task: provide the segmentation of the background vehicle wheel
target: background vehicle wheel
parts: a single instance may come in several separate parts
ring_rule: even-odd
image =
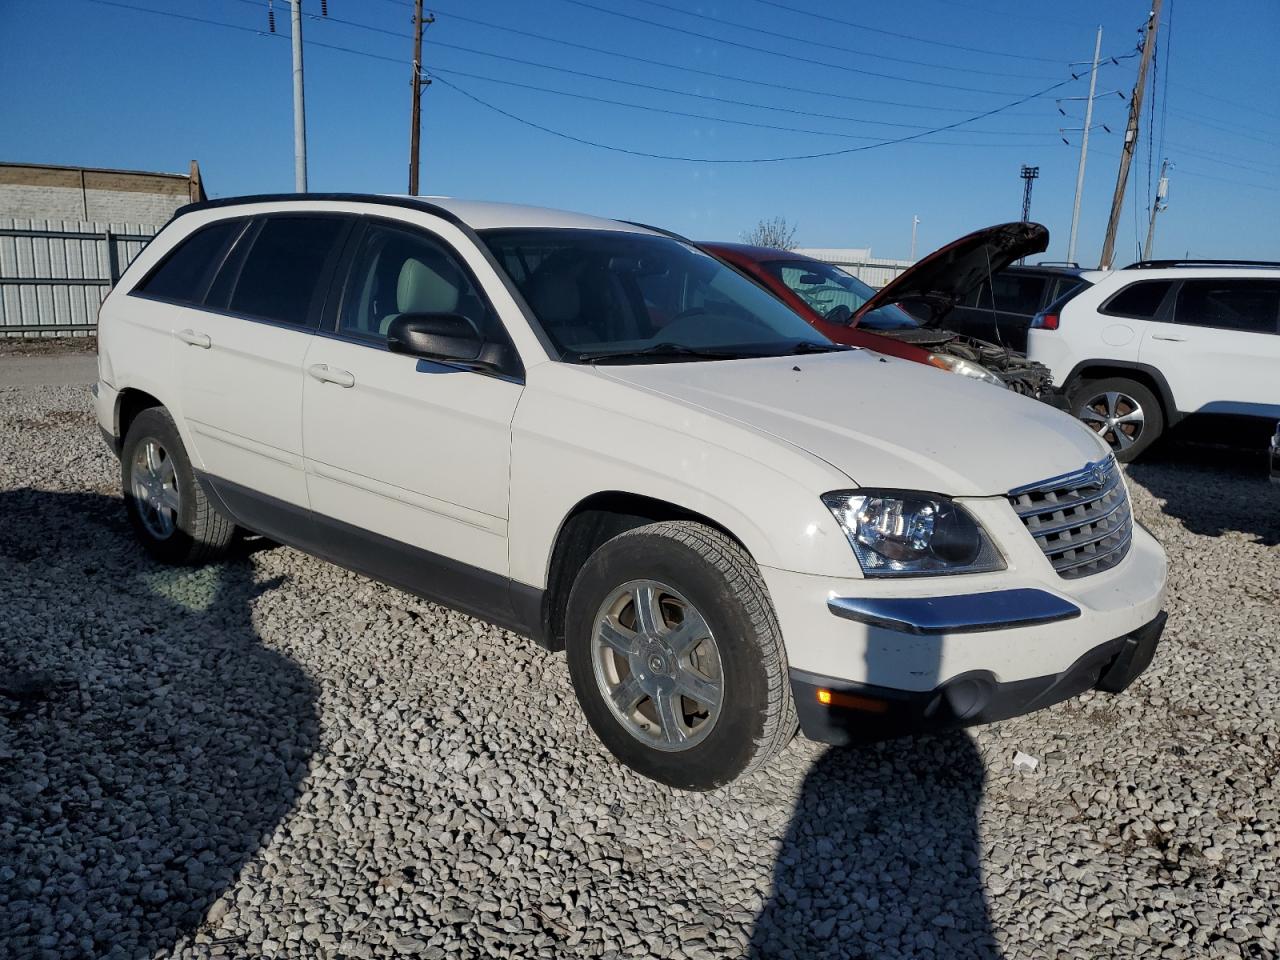
[[[1109,445],[1120,462],[1130,462],[1147,450],[1163,434],[1164,420],[1159,401],[1152,391],[1141,383],[1125,378],[1108,378],[1094,381],[1084,381],[1073,391],[1072,414],[1100,435]]]
[[[121,453],[122,485],[126,509],[136,534],[152,556],[166,563],[194,565],[218,559],[224,555],[234,536],[235,526],[214,509],[197,482],[175,424],[168,412],[162,408],[150,408],[140,413],[129,427]]]
[[[720,532],[694,522],[670,521],[644,526],[619,535],[599,548],[581,569],[569,597],[566,624],[566,654],[577,697],[593,730],[614,756],[643,775],[678,788],[696,790],[714,789],[768,760],[794,736],[797,724],[781,634],[759,570],[743,548]]]

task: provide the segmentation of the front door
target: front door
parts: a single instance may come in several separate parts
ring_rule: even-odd
[[[1160,321],[1148,321],[1139,351],[1139,361],[1160,370],[1168,382],[1179,410],[1186,413],[1217,413],[1280,417],[1280,279],[1228,277],[1184,280],[1177,292],[1171,318],[1166,310]]]
[[[331,558],[418,593],[489,615],[505,604],[509,569],[507,539],[511,423],[523,386],[513,378],[422,360],[386,349],[386,331],[395,318],[406,313],[447,313],[468,316],[488,339],[506,338],[500,322],[468,271],[445,243],[420,228],[371,217],[355,239],[348,277],[332,331],[315,336],[305,358],[303,435],[309,496],[317,527]]]

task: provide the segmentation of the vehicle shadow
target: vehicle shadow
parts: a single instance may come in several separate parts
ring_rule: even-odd
[[[1217,538],[1230,530],[1252,535],[1261,546],[1280,546],[1280,486],[1272,485],[1267,476],[1267,455],[1264,449],[1170,441],[1126,468],[1129,478],[1163,502],[1163,512],[1176,519],[1190,532]],[[1224,495],[1206,497],[1205,491],[1219,489]]]
[[[808,771],[774,869],[771,895],[756,920],[749,955],[760,960],[783,958],[875,958],[928,956],[999,960],[982,879],[977,820],[985,777],[984,763],[971,737],[962,729],[936,735],[908,737],[870,745],[827,748]],[[904,669],[899,651],[908,643],[904,635],[878,631],[865,656],[869,684],[894,687]],[[912,646],[911,674],[918,674],[925,690],[938,683],[941,647],[926,640]]]
[[[0,877],[0,926],[10,956],[151,956],[167,950],[195,930],[292,808],[319,740],[316,687],[297,664],[262,645],[252,623],[251,600],[279,582],[257,583],[245,557],[201,569],[181,570],[154,565],[133,541],[121,503],[113,497],[24,489],[0,494],[0,688]]]

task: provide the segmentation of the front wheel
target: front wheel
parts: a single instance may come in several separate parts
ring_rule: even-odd
[[[669,520],[625,532],[596,550],[579,574],[570,595],[566,623],[566,653],[576,695],[593,730],[614,756],[644,776],[685,790],[713,789],[764,763],[794,737],[796,722],[782,637],[759,570],[743,548],[720,531],[693,522]]]
[[[1137,381],[1118,377],[1083,382],[1073,391],[1072,414],[1097,433],[1111,448],[1117,460],[1130,463],[1148,449],[1162,434],[1164,426],[1163,413],[1157,398],[1151,390]]]

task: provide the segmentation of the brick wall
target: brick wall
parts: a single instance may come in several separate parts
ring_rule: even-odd
[[[26,165],[0,164],[0,217],[164,224],[178,207],[190,201],[189,178],[181,176]]]

